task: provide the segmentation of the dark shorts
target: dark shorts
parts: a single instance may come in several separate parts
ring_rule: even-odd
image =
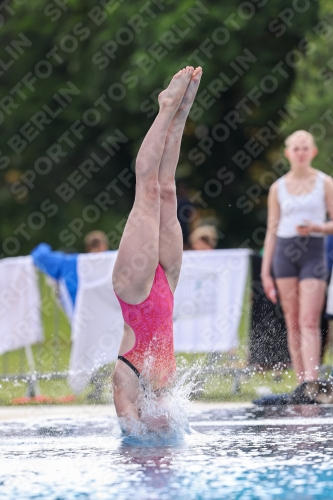
[[[278,237],[275,248],[272,265],[272,272],[275,279],[291,277],[296,277],[300,280],[312,278],[326,281],[328,274],[325,252],[324,238],[320,237],[308,237],[300,236],[291,238],[282,238]]]

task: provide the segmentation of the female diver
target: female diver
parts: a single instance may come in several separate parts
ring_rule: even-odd
[[[176,213],[177,206],[175,184],[175,173],[178,161],[183,130],[200,82],[202,72],[201,68],[186,67],[175,75],[166,90],[159,94],[159,112],[143,141],[136,160],[136,190],[133,208],[128,218],[120,244],[113,272],[113,286],[121,307],[124,319],[124,332],[113,376],[113,393],[116,410],[125,431],[129,431],[143,420],[140,404],[140,389],[153,391],[159,397],[173,384],[176,367],[173,343],[173,297],[179,277],[182,259],[183,243],[181,230]],[[150,430],[168,426],[167,417],[143,421]]]

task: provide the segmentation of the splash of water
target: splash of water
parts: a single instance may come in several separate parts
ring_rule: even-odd
[[[200,386],[203,381],[201,376],[203,361],[198,361],[189,367],[185,363],[184,359],[178,366],[177,376],[172,386],[160,394],[156,394],[152,389],[150,385],[145,382],[144,389],[142,383],[139,391],[138,404],[140,408],[140,421],[119,419],[120,433],[123,443],[133,446],[169,446],[182,443],[186,436],[195,432],[190,429],[187,416],[191,405],[191,396],[201,390]]]

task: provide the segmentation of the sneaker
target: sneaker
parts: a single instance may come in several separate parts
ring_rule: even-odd
[[[316,382],[307,382],[305,381],[295,388],[290,395],[289,404],[299,405],[300,404],[317,404],[315,397],[318,392]]]
[[[315,404],[333,404],[333,383],[329,381],[322,381],[318,380],[316,381],[304,382],[298,386],[290,394],[277,394],[266,396],[252,401],[254,404],[262,406],[294,405]]]
[[[275,406],[291,404],[289,402],[290,395],[291,394],[287,393],[285,394],[273,394],[269,395],[253,400],[253,403],[260,406]]]
[[[306,394],[304,395],[314,399],[317,404],[333,404],[333,385],[331,381],[321,380],[316,380],[318,381],[308,382],[304,392]]]

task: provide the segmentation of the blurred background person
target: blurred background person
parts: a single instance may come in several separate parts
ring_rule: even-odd
[[[193,223],[197,217],[197,210],[194,204],[190,199],[188,184],[187,180],[181,179],[176,182],[177,211],[177,217],[182,231],[183,239],[183,249],[186,250],[190,249],[189,236],[191,231],[191,227]]]
[[[216,248],[218,241],[218,234],[215,226],[209,225],[204,225],[198,227],[191,232],[189,236],[189,244],[191,250],[212,250]]]
[[[300,130],[295,132],[286,139],[285,155],[290,164],[290,171],[271,185],[268,198],[268,222],[264,248],[264,253],[261,273],[265,294],[273,303],[277,303],[277,291],[280,299],[286,323],[290,355],[299,385],[289,398],[282,398],[280,403],[293,402],[307,402],[304,393],[308,384],[317,380],[320,362],[321,339],[320,332],[320,320],[325,298],[327,274],[327,265],[324,246],[324,235],[333,232],[333,222],[326,222],[326,213],[333,219],[333,181],[329,176],[311,167],[311,162],[318,152],[313,137],[309,132]],[[279,402],[272,397],[272,405]]]
[[[84,237],[84,241],[85,247],[87,253],[96,253],[106,251],[109,249],[109,244],[107,236],[103,231],[97,230],[95,230],[90,232]]]

